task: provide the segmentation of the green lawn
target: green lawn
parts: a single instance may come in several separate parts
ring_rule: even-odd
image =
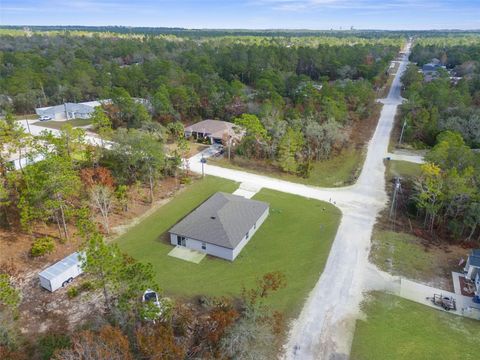
[[[309,178],[304,178],[291,174],[281,172],[278,168],[266,165],[262,162],[255,162],[249,159],[236,158],[233,162],[228,162],[228,160],[223,158],[213,159],[208,159],[208,164],[245,171],[277,178],[288,181],[324,187],[337,187],[352,184],[359,173],[363,164],[365,156],[364,152],[352,148],[344,150],[341,154],[327,160],[314,162],[312,171]]]
[[[71,127],[76,127],[90,125],[92,120],[88,119],[72,119],[74,120],[60,121],[40,121],[33,123],[36,125],[48,128],[60,130],[64,125],[69,124],[73,126]]]
[[[427,281],[438,275],[442,264],[438,264],[438,260],[436,252],[426,252],[419,239],[411,234],[400,232],[381,230],[375,230],[372,236],[372,245],[370,253],[370,260],[382,270],[395,275],[400,275],[408,278]]]
[[[447,313],[391,295],[380,293],[372,293],[370,300],[363,306],[367,316],[366,321],[357,321],[350,360],[449,360],[455,359],[464,360],[479,359],[480,322]]]
[[[225,295],[238,295],[243,285],[250,288],[260,276],[268,272],[281,271],[287,276],[287,287],[281,290],[270,298],[271,305],[286,312],[287,316],[293,316],[298,313],[306,297],[317,281],[323,269],[338,226],[341,214],[338,209],[327,203],[269,190],[262,190],[254,198],[270,203],[270,215],[238,257],[232,262],[207,256],[200,264],[190,263],[167,256],[172,247],[162,235],[180,219],[214,192],[220,190],[232,192],[237,185],[231,182],[208,176],[205,180],[196,182],[151,216],[117,240],[121,249],[141,261],[152,263],[156,272],[158,282],[167,295],[185,297],[200,295],[220,296]]]
[[[413,178],[417,177],[421,175],[421,164],[414,163],[406,161],[395,160],[391,160],[386,162],[386,168],[387,180],[391,180],[393,178],[398,176],[404,178]]]

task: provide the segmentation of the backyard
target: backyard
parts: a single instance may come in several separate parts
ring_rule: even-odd
[[[306,297],[315,284],[325,265],[341,216],[340,211],[330,204],[270,190],[262,190],[253,198],[270,203],[270,215],[235,261],[231,262],[207,256],[199,265],[176,259],[167,255],[173,248],[168,242],[165,235],[169,228],[211,195],[217,191],[233,192],[239,184],[217,178],[208,176],[203,180],[194,183],[149,217],[118,239],[118,243],[121,249],[140,261],[149,262],[154,266],[158,282],[166,295],[188,298],[198,295],[216,296],[229,295],[238,295],[243,287],[252,287],[257,279],[267,272],[280,271],[286,275],[288,285],[269,298],[270,304],[275,308],[285,312],[287,316],[295,316],[299,312]]]
[[[372,293],[364,304],[364,311],[367,318],[357,322],[350,359],[355,360],[402,360],[406,359],[417,360],[429,359],[444,360],[458,359],[467,360],[478,359],[478,340],[480,336],[480,322],[447,313],[391,295],[380,293]]]

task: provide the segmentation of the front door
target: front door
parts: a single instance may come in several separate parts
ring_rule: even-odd
[[[179,236],[177,236],[177,244],[178,246],[182,246],[185,247],[186,245],[186,241],[185,237]]]

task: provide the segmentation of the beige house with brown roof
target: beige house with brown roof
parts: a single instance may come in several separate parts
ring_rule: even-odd
[[[244,130],[232,123],[224,121],[207,119],[194,124],[189,126],[185,128],[185,137],[193,137],[196,139],[209,139],[211,144],[222,144],[222,139],[229,138],[238,141],[242,138],[244,134]]]

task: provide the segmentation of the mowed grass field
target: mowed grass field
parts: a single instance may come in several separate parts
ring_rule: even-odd
[[[86,126],[91,124],[92,123],[91,119],[71,119],[73,120],[61,121],[56,121],[52,120],[48,121],[39,121],[34,123],[34,125],[36,125],[52,129],[61,130],[63,126],[69,124],[73,127]]]
[[[315,284],[325,265],[341,216],[340,211],[329,204],[296,196],[264,189],[257,194],[254,198],[270,203],[270,215],[236,259],[232,262],[208,256],[199,264],[191,263],[173,258],[167,255],[172,249],[165,234],[172,226],[216,191],[233,192],[239,185],[232,182],[212,177],[208,177],[194,183],[156,212],[121,237],[117,241],[121,249],[140,261],[152,263],[158,282],[167,296],[190,297],[198,295],[217,296],[235,296],[240,294],[242,287],[253,287],[257,279],[268,272],[281,271],[287,276],[287,287],[272,295],[269,300],[271,306],[284,312],[288,316],[294,316],[299,312],[306,297]]]
[[[391,295],[380,293],[372,293],[369,301],[363,306],[367,316],[366,321],[357,321],[350,359],[355,360],[454,360],[470,360],[479,359],[480,321],[465,318],[441,311]]]

